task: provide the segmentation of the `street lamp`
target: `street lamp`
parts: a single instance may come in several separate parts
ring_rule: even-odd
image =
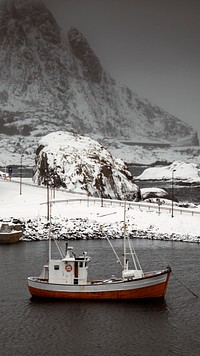
[[[177,170],[173,169],[172,172],[171,188],[171,192],[172,206],[171,213],[171,217],[174,217],[173,212],[173,206],[174,192],[174,172]]]
[[[103,177],[101,172],[99,175],[100,192],[101,194],[101,207],[103,207]]]
[[[22,153],[20,160],[20,196],[22,193],[22,159],[24,155]]]

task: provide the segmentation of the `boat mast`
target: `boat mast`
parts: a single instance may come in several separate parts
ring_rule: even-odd
[[[128,269],[127,268],[127,264],[126,253],[126,201],[124,201],[124,226],[123,233],[124,237],[123,235],[124,241],[124,270]]]
[[[49,214],[48,218],[49,228],[48,234],[49,244],[49,263],[51,260],[51,217],[52,203],[50,202],[49,195],[49,186],[47,181],[47,187],[48,191],[47,195],[48,197],[47,201]]]

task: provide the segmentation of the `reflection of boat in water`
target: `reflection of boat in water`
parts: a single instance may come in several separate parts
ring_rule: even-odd
[[[19,241],[22,236],[23,232],[21,226],[21,225],[9,223],[2,223],[0,229],[0,243],[3,244],[14,243]]]
[[[120,260],[109,239],[108,241],[116,257],[122,268],[122,275],[119,277],[112,276],[111,278],[102,280],[88,280],[88,266],[91,259],[85,251],[77,257],[73,251],[73,248],[67,245],[65,253],[61,251],[56,240],[55,241],[61,255],[61,259],[52,259],[51,252],[51,231],[49,234],[49,261],[43,268],[41,275],[37,277],[28,277],[28,287],[32,296],[49,298],[72,299],[123,299],[134,299],[157,298],[163,298],[165,295],[171,270],[170,267],[161,270],[149,272],[143,272],[138,259],[129,238],[128,238],[124,232],[123,263]],[[131,254],[134,267],[129,270],[129,262],[126,257]]]

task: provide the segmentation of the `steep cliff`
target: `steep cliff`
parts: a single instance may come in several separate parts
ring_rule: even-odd
[[[0,135],[3,140],[7,137],[10,145],[13,141],[13,150],[20,152],[24,150],[31,152],[35,146],[35,138],[60,129],[101,139],[107,138],[119,141],[152,141],[173,143],[174,142],[187,143],[187,145],[199,145],[198,136],[192,127],[145,99],[141,98],[127,87],[119,85],[105,70],[82,33],[73,27],[67,34],[62,32],[48,8],[40,1],[2,0],[0,4],[0,60],[1,64],[0,79]]]

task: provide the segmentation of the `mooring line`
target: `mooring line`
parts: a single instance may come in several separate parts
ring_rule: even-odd
[[[184,286],[189,292],[197,298],[199,298],[199,296],[193,292],[190,288],[185,285],[185,283],[184,283],[175,275],[173,271],[171,271],[171,272],[178,282]]]
[[[182,282],[174,273],[172,269],[171,272],[177,281],[188,290],[191,294],[197,298],[199,298],[199,296],[193,292],[190,288],[186,286],[184,282]],[[155,250],[159,256],[163,261],[166,265],[168,265],[165,259],[155,247],[154,248]]]

